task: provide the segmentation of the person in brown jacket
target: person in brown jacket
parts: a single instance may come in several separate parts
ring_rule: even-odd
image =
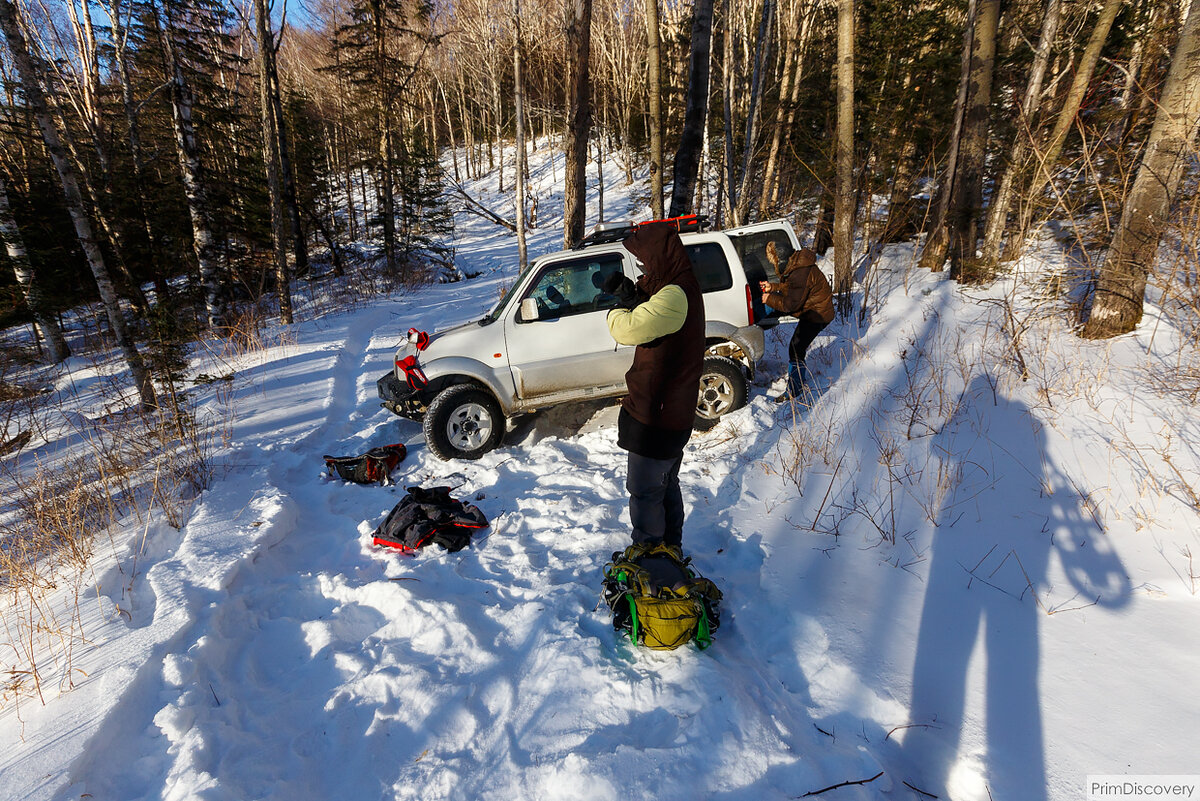
[[[680,548],[685,514],[678,477],[683,454],[693,426],[705,347],[705,315],[702,294],[687,253],[674,227],[663,222],[639,226],[623,243],[625,248],[642,262],[644,273],[635,286],[629,280],[614,293],[630,298],[624,307],[610,311],[607,319],[610,332],[618,343],[636,346],[633,363],[626,375],[627,390],[618,419],[618,445],[629,452],[627,481],[633,542],[649,544],[659,542]]]
[[[797,324],[789,345],[789,369],[786,389],[774,399],[777,403],[799,398],[809,376],[805,360],[807,350],[815,338],[834,318],[833,294],[829,282],[816,264],[816,254],[806,247],[792,254],[781,274],[782,282],[760,281],[763,303],[774,309],[797,317]]]

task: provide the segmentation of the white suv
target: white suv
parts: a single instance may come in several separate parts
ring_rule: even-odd
[[[414,332],[396,353],[396,367],[377,381],[381,405],[399,415],[422,422],[427,444],[438,457],[475,459],[500,444],[510,417],[568,402],[625,395],[625,378],[635,348],[616,344],[608,332],[606,317],[618,300],[602,290],[606,277],[618,271],[635,280],[641,273],[639,262],[619,243],[634,227],[627,223],[598,229],[576,249],[543,256],[530,264],[496,306],[484,318],[425,337]],[[779,220],[718,232],[700,232],[703,221],[692,217],[675,220],[705,299],[707,352],[698,392],[696,428],[709,429],[724,414],[744,406],[755,364],[764,352],[763,330],[783,319],[761,306],[759,280],[778,280],[774,266],[765,258],[766,244],[775,242],[781,265],[800,244],[789,222]]]

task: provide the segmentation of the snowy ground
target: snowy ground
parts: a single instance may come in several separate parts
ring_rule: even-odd
[[[1065,801],[1083,798],[1087,774],[1200,774],[1193,733],[1200,716],[1198,625],[1197,511],[1189,488],[1200,484],[1198,415],[1183,400],[1151,393],[1149,375],[1183,351],[1168,321],[1150,318],[1136,334],[1108,343],[1080,343],[1044,302],[1007,284],[964,292],[944,276],[913,270],[911,248],[889,249],[879,264],[866,320],[832,325],[811,352],[820,388],[807,405],[783,409],[766,399],[770,381],[784,372],[787,331],[775,331],[749,406],[689,444],[681,479],[689,512],[684,547],[726,594],[714,647],[661,653],[635,649],[615,634],[598,600],[602,565],[627,539],[623,452],[616,447],[612,405],[567,406],[517,422],[503,446],[477,462],[442,463],[426,450],[418,427],[378,408],[374,384],[409,326],[431,330],[481,316],[515,275],[515,243],[501,228],[460,214],[457,261],[480,278],[401,293],[340,314],[305,315],[281,343],[218,365],[198,357],[194,372],[234,372],[232,439],[219,453],[217,480],[193,505],[183,528],[133,526],[116,537],[121,559],[140,549],[136,578],[101,568],[91,598],[80,607],[90,645],[76,657],[75,689],[0,710],[0,799],[788,799],[854,780],[822,799],[950,797],[959,801]],[[409,486],[447,484],[485,511],[492,524],[459,554],[429,549],[412,559],[372,546],[370,533]],[[397,441],[410,445],[394,487],[362,487],[325,479],[320,458]],[[553,250],[560,231],[546,213],[561,206],[546,189],[533,254]],[[1015,347],[1002,324],[1006,308],[1032,325]],[[1024,269],[1062,267],[1050,242]],[[201,387],[201,409],[221,414],[223,395]],[[607,187],[609,209],[631,207],[627,189]],[[475,183],[480,200],[500,210],[500,196]],[[1022,382],[1014,366],[1019,352],[1031,375]]]

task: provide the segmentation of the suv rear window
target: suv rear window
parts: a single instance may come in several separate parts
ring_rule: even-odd
[[[790,239],[785,231],[781,229],[759,231],[737,236],[731,236],[736,250],[744,266],[751,284],[756,285],[758,281],[765,280],[779,282],[778,273],[766,257],[766,245],[771,242],[775,243],[780,266],[785,265],[793,252],[793,247]]]
[[[732,276],[727,258],[720,244],[710,242],[685,246],[687,254],[693,265],[693,270],[702,292],[706,293],[730,289],[733,285]]]

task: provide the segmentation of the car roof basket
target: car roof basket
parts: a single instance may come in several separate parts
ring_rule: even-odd
[[[708,215],[691,214],[636,223],[628,221],[608,222],[597,223],[591,234],[586,236],[575,246],[576,250],[590,246],[622,241],[640,227],[657,223],[669,223],[680,233],[697,232],[705,230],[709,224]]]

